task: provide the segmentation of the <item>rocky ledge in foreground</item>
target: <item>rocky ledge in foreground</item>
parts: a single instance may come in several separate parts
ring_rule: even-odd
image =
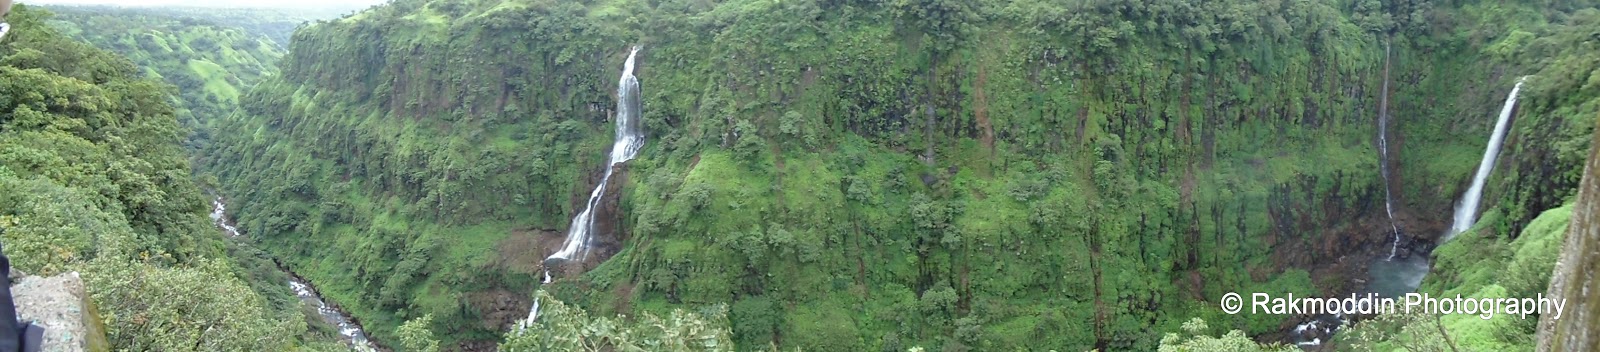
[[[79,352],[84,351],[108,351],[109,347],[102,324],[87,294],[82,280],[76,272],[45,277],[24,275],[13,271],[13,284],[11,288],[19,320],[30,321],[46,329],[41,351]]]

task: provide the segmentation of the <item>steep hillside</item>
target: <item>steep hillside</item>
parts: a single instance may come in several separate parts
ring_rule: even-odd
[[[248,31],[234,22],[227,25],[173,10],[168,11],[99,7],[56,7],[52,23],[69,36],[126,56],[144,69],[146,75],[163,80],[178,88],[175,95],[182,98],[174,103],[183,126],[194,132],[187,144],[196,149],[210,137],[204,121],[225,116],[237,107],[239,96],[261,79],[276,72],[276,61],[282,57],[281,45],[274,42],[265,34]]]
[[[137,68],[125,58],[69,39],[45,24],[48,13],[20,4],[7,20],[15,27],[0,43],[0,233],[14,268],[37,276],[79,271],[96,307],[87,313],[103,322],[111,347],[118,350],[322,350],[339,347],[309,335],[297,309],[277,309],[287,302],[275,302],[251,289],[249,269],[228,258],[221,234],[206,221],[207,201],[191,180],[180,127],[169,102],[173,87],[140,76]]]
[[[1515,80],[1545,64],[1543,25],[1567,21],[1577,4],[1429,3],[1425,2],[1081,1],[501,1],[401,0],[338,20],[318,22],[296,33],[282,71],[241,97],[242,111],[217,125],[214,171],[240,210],[241,225],[383,336],[406,320],[431,314],[432,328],[460,347],[484,346],[525,315],[549,255],[600,176],[609,142],[618,71],[630,45],[638,45],[647,144],[600,209],[598,256],[559,271],[547,291],[598,313],[623,313],[728,303],[735,341],[744,349],[899,350],[907,347],[994,350],[1029,348],[1147,350],[1192,317],[1270,340],[1294,324],[1277,316],[1224,315],[1214,303],[1226,292],[1348,293],[1371,255],[1388,254],[1392,239],[1384,208],[1386,180],[1397,196],[1395,214],[1411,248],[1423,253],[1443,230],[1450,208],[1474,169],[1498,103]],[[1490,199],[1525,197],[1513,227],[1560,203],[1542,195],[1575,181],[1554,171],[1495,182],[1541,182]],[[1534,145],[1568,133],[1558,117],[1519,124],[1512,163],[1533,163],[1551,150]],[[1529,94],[1542,114],[1566,116],[1558,83],[1535,80]],[[1383,178],[1377,146],[1380,100],[1388,107],[1393,175]]]

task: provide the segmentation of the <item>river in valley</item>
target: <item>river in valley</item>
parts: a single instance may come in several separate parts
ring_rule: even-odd
[[[377,351],[375,345],[367,338],[362,327],[351,318],[348,314],[329,304],[321,297],[315,287],[292,272],[284,271],[291,277],[286,283],[299,299],[306,304],[316,308],[317,314],[324,322],[337,328],[342,341],[354,350],[365,352]],[[227,217],[226,210],[226,204],[222,197],[216,197],[213,201],[213,210],[210,216],[214,222],[227,236],[236,238],[241,236],[238,230]]]

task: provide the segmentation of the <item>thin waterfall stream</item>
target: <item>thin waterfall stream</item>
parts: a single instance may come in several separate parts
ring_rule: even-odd
[[[1390,174],[1390,155],[1388,145],[1387,127],[1389,123],[1388,104],[1390,76],[1390,46],[1386,41],[1385,46],[1385,60],[1378,118],[1378,144],[1380,155],[1380,173],[1383,179],[1385,194],[1385,211],[1390,223],[1393,239],[1391,246],[1391,251],[1387,259],[1392,261],[1396,255],[1402,237],[1395,220],[1393,210],[1392,182]]]
[[[604,176],[591,193],[582,211],[572,219],[567,235],[561,250],[551,255],[546,259],[572,260],[574,255],[586,255],[594,224],[594,212],[605,194],[606,187],[614,173],[616,164],[628,161],[635,157],[643,139],[638,127],[638,115],[640,108],[639,85],[633,71],[636,54],[640,48],[636,45],[630,51],[619,80],[617,113],[615,118],[616,130],[616,138],[605,166]]]

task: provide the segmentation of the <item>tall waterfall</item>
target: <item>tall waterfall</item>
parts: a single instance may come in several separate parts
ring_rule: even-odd
[[[1393,200],[1389,164],[1389,150],[1387,146],[1387,133],[1388,117],[1387,103],[1389,91],[1390,47],[1386,42],[1385,51],[1385,62],[1382,89],[1380,93],[1380,101],[1378,131],[1378,143],[1380,154],[1380,172],[1383,179],[1385,192],[1385,210],[1391,224],[1393,240],[1391,247],[1391,252],[1388,259],[1392,260],[1396,255],[1399,243],[1401,239],[1399,230],[1394,218],[1392,206]]]
[[[1492,169],[1507,130],[1509,119],[1513,112],[1520,89],[1527,77],[1523,76],[1518,82],[1510,93],[1505,102],[1487,146],[1485,153],[1470,187],[1463,196],[1455,211],[1452,226],[1441,242],[1446,241],[1471,227],[1474,223],[1484,184]]]
[[[614,172],[616,164],[630,160],[635,157],[643,139],[638,127],[639,111],[641,107],[639,95],[640,90],[638,81],[633,72],[636,54],[640,48],[636,45],[630,51],[621,74],[617,93],[618,99],[617,113],[615,118],[616,130],[616,137],[607,162],[602,180],[595,187],[587,201],[584,209],[572,219],[567,236],[561,249],[546,259],[572,259],[574,255],[586,254],[594,223],[594,212],[605,193],[605,189]]]
[[[621,74],[617,93],[618,99],[617,113],[615,118],[616,130],[616,138],[608,158],[603,177],[591,193],[582,211],[572,219],[567,236],[561,250],[549,256],[546,261],[556,259],[565,260],[572,259],[574,255],[582,256],[587,253],[589,240],[593,230],[595,209],[605,194],[605,189],[615,170],[616,164],[630,160],[635,157],[642,144],[643,138],[638,126],[639,113],[641,109],[640,90],[638,80],[633,74],[636,55],[641,47],[635,45],[630,51]],[[526,328],[538,317],[540,300],[536,296],[527,318],[520,323],[519,328]],[[549,283],[552,279],[547,269],[544,273],[543,283]]]

